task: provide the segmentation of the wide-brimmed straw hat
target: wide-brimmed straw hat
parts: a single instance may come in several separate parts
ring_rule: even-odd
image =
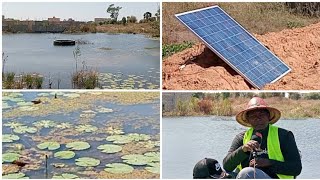
[[[266,103],[262,98],[258,97],[253,97],[249,102],[246,109],[240,112],[236,115],[236,118],[237,122],[244,126],[251,127],[251,125],[246,118],[246,114],[249,110],[250,111],[258,109],[265,109],[269,111],[270,112],[270,116],[269,121],[270,119],[270,124],[274,124],[275,123],[279,120],[281,116],[281,112],[277,109],[276,108],[268,107]]]

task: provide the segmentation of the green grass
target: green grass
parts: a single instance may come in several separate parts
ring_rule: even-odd
[[[171,55],[184,50],[188,48],[190,48],[195,44],[192,42],[184,42],[180,44],[175,44],[163,45],[162,50],[162,57],[166,57],[171,56]]]

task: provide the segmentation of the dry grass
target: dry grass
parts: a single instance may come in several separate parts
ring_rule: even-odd
[[[206,7],[214,5],[218,5],[222,8],[228,13],[236,20],[248,30],[252,33],[260,34],[264,34],[268,32],[275,32],[280,31],[284,29],[298,27],[302,27],[320,21],[320,19],[316,17],[304,16],[298,13],[293,13],[293,11],[288,9],[285,3],[280,3],[276,2],[272,3],[259,2],[255,3],[252,2],[248,3],[227,3],[223,2],[219,3],[203,3],[183,2],[185,3],[178,2],[171,3],[163,3],[162,13],[163,21],[163,44],[179,43],[185,41],[197,41],[197,38],[190,32],[175,18],[175,14],[183,12]]]
[[[96,27],[98,33],[99,32],[116,33],[120,33],[139,34],[147,34],[153,37],[159,37],[160,35],[159,21],[153,21],[155,22],[139,23],[129,23],[124,26],[125,25],[119,24],[109,24],[101,25]]]
[[[294,100],[285,98],[277,97],[265,98],[266,103],[270,106],[276,108],[280,110],[282,114],[282,118],[286,119],[311,118],[320,118],[320,100],[304,100],[306,99]],[[246,108],[249,98],[244,98],[238,97],[240,98],[220,99],[212,100],[212,103],[200,104],[199,102],[200,111],[194,111],[195,108],[188,108],[186,112],[184,113],[179,112],[180,109],[178,108],[170,112],[166,112],[162,115],[167,116],[174,116],[178,115],[191,116],[207,115],[230,116],[234,116],[238,113]],[[210,112],[201,111],[204,107],[204,105],[207,109],[210,105]],[[180,104],[192,104],[189,102],[180,102]]]

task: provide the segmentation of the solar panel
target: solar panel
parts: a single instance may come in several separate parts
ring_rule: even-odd
[[[215,53],[241,75],[251,84],[258,89],[262,89],[266,84],[275,82],[276,81],[288,73],[291,69],[261,43],[230,16],[218,6],[210,7],[182,13],[176,15],[176,17],[196,35]]]

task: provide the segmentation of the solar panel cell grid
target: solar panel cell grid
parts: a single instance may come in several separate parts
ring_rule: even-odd
[[[284,64],[281,60],[274,55],[267,49],[256,39],[250,34],[246,30],[227,14],[218,6],[214,6],[214,7],[188,12],[176,15],[179,20],[183,23],[201,39],[205,42],[208,47],[212,50],[254,86],[260,89],[268,83],[270,83],[278,79],[290,71],[290,68]]]

